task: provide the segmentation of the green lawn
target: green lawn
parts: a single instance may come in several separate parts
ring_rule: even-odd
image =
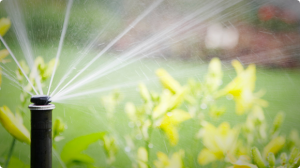
[[[124,98],[115,115],[115,123],[108,123],[105,119],[105,112],[100,103],[100,97],[108,93],[106,92],[71,99],[64,103],[55,103],[56,108],[53,112],[53,119],[61,117],[68,127],[64,133],[65,139],[56,143],[59,152],[66,143],[76,137],[90,133],[101,131],[106,131],[113,126],[115,131],[122,139],[120,142],[123,142],[123,135],[129,132],[128,120],[124,112],[124,104],[129,101],[133,101],[137,104],[142,102],[134,84],[131,88],[120,88]],[[258,68],[257,73],[257,82],[256,91],[262,89],[266,91],[266,95],[263,98],[269,102],[269,106],[265,110],[265,115],[268,121],[272,121],[277,112],[283,111],[286,115],[282,133],[294,128],[300,129],[298,124],[300,115],[300,88],[300,70],[272,69],[268,69]],[[138,61],[133,64],[108,75],[84,87],[73,93],[94,88],[98,88],[130,82],[135,82],[144,81],[150,89],[160,91],[161,87],[155,75],[155,70],[161,67],[165,69],[183,84],[190,78],[194,78],[202,80],[208,66],[200,61],[186,61],[158,58],[150,59],[151,58]],[[200,167],[196,160],[198,154],[202,148],[202,144],[200,140],[194,140],[194,134],[200,129],[195,127],[196,121],[183,123],[180,128],[180,140],[178,146],[172,148],[164,142],[166,140],[162,134],[158,131],[154,132],[152,138],[153,147],[150,156],[151,161],[156,159],[156,152],[160,151],[172,153],[182,148],[186,151],[185,160],[187,167]],[[0,93],[0,105],[7,105],[10,109],[14,111],[19,101],[20,90],[13,86],[7,78],[3,77],[3,82]],[[75,48],[66,46],[63,51],[61,56],[59,68],[55,77],[54,86],[58,83],[60,79],[66,71],[71,62],[77,58]],[[106,167],[104,151],[100,145],[97,143],[90,146],[86,153],[90,154],[95,160],[98,166]],[[1,125],[0,127],[0,157],[4,158],[8,151],[12,138]],[[29,146],[18,141],[13,155],[29,165]],[[114,167],[131,167],[130,160],[124,151],[125,145],[120,143],[119,153]],[[42,55],[47,61],[55,56],[56,48],[49,46],[39,46],[34,50],[36,55]],[[240,123],[241,117],[237,118],[233,115],[234,103],[230,102],[226,114],[216,122],[229,121],[232,123]],[[224,77],[223,86],[236,76],[230,65],[226,65],[227,68],[224,73]],[[97,67],[103,63],[115,60],[112,56],[106,55],[96,62],[93,68]],[[29,128],[30,121],[29,109],[24,121],[26,127]],[[21,52],[16,48],[12,47],[18,57],[18,61],[22,59]],[[15,72],[16,67],[14,62],[5,65]],[[94,56],[90,54],[81,63],[81,67]],[[59,167],[58,160],[53,156],[53,167]],[[90,67],[83,76],[93,72]],[[75,71],[81,70],[78,66]],[[83,78],[79,78],[78,81]]]

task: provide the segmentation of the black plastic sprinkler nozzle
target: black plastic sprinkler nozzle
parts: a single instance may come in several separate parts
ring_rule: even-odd
[[[48,104],[51,102],[50,97],[51,96],[43,95],[40,95],[36,96],[32,96],[30,101],[34,104],[29,105],[29,108],[31,112],[31,155],[30,162],[31,168],[52,168],[52,110],[56,107],[52,104]]]
[[[37,96],[32,96],[31,98],[31,102],[35,104],[33,105],[48,105],[51,101],[50,96],[44,95],[35,95]]]

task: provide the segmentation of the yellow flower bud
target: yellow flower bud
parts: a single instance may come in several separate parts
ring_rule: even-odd
[[[147,102],[151,101],[151,97],[149,92],[146,86],[142,83],[140,83],[139,86],[139,90],[141,97],[145,100],[143,101]]]
[[[289,163],[291,166],[294,162],[294,161],[298,155],[299,153],[299,149],[294,147],[292,150],[291,154],[290,155]]]
[[[168,72],[163,69],[158,69],[156,72],[156,73],[160,80],[163,86],[168,89],[173,93],[175,93],[179,90],[181,90],[181,87],[178,81],[175,80]]]
[[[3,36],[4,36],[9,29],[11,25],[11,23],[9,19],[7,18],[1,18],[0,21],[0,35]]]
[[[130,120],[131,119],[133,121],[137,120],[136,108],[134,104],[130,102],[131,103],[127,103],[125,106],[125,111],[127,114]]]
[[[273,123],[272,134],[276,133],[278,131],[282,124],[284,119],[284,113],[278,113],[275,118]]]
[[[10,110],[7,106],[2,106],[4,107],[0,107],[0,121],[4,128],[13,136],[18,140],[25,143],[30,144],[30,134],[26,127],[23,125],[22,121],[18,115],[15,116]]]
[[[7,49],[2,49],[4,50],[0,50],[0,62],[3,62],[3,59],[9,55],[9,53]]]
[[[270,168],[274,168],[275,167],[275,163],[276,161],[275,157],[273,153],[269,153],[267,159],[269,163]]]
[[[259,151],[255,146],[253,149],[252,147],[252,153],[253,161],[258,167],[259,168],[265,168],[265,164],[264,163],[261,155]]]
[[[236,72],[238,75],[244,71],[243,65],[237,60],[234,60],[231,62],[233,67],[234,67]]]
[[[182,122],[187,120],[191,118],[191,116],[189,113],[179,109],[176,109],[166,115],[164,117],[161,123],[160,128],[164,131],[168,138],[170,142],[173,146],[177,144],[179,139],[179,135],[176,126]]]
[[[137,155],[138,153],[138,160],[139,168],[148,168],[148,153],[147,151],[144,147],[140,147],[138,150]]]
[[[273,152],[271,153],[277,154],[283,147],[285,143],[285,138],[281,136],[277,137],[271,140],[264,149],[263,152],[263,156],[266,158],[268,154],[268,153]]]
[[[210,61],[208,69],[209,70],[208,73],[206,77],[206,84],[208,88],[210,91],[214,91],[217,90],[222,83],[222,75],[223,77],[222,71],[221,62],[218,58],[214,58]]]

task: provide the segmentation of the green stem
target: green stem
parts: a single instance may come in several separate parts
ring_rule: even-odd
[[[150,143],[150,140],[151,134],[149,130],[149,140],[147,140],[145,146],[146,144],[146,148],[148,155],[148,165],[147,163],[148,168],[151,168],[150,163],[150,146],[149,148]],[[151,132],[152,132],[152,131],[151,130]]]
[[[148,168],[151,168],[150,163],[150,147],[149,146],[151,141],[151,137],[153,129],[153,124],[152,126],[153,122],[152,116],[149,115],[150,123],[151,121],[150,127],[148,131],[148,136],[149,134],[148,141],[147,139],[145,146],[146,144],[146,148],[148,155],[148,165],[147,163]]]
[[[4,168],[7,168],[12,155],[13,151],[16,141],[16,140],[17,139],[13,138],[9,151],[7,158],[5,163]]]

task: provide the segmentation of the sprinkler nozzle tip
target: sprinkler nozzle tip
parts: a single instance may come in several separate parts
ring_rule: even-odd
[[[36,95],[31,97],[31,102],[35,104],[33,105],[48,105],[51,101],[50,97],[51,98],[52,97],[45,95]]]

